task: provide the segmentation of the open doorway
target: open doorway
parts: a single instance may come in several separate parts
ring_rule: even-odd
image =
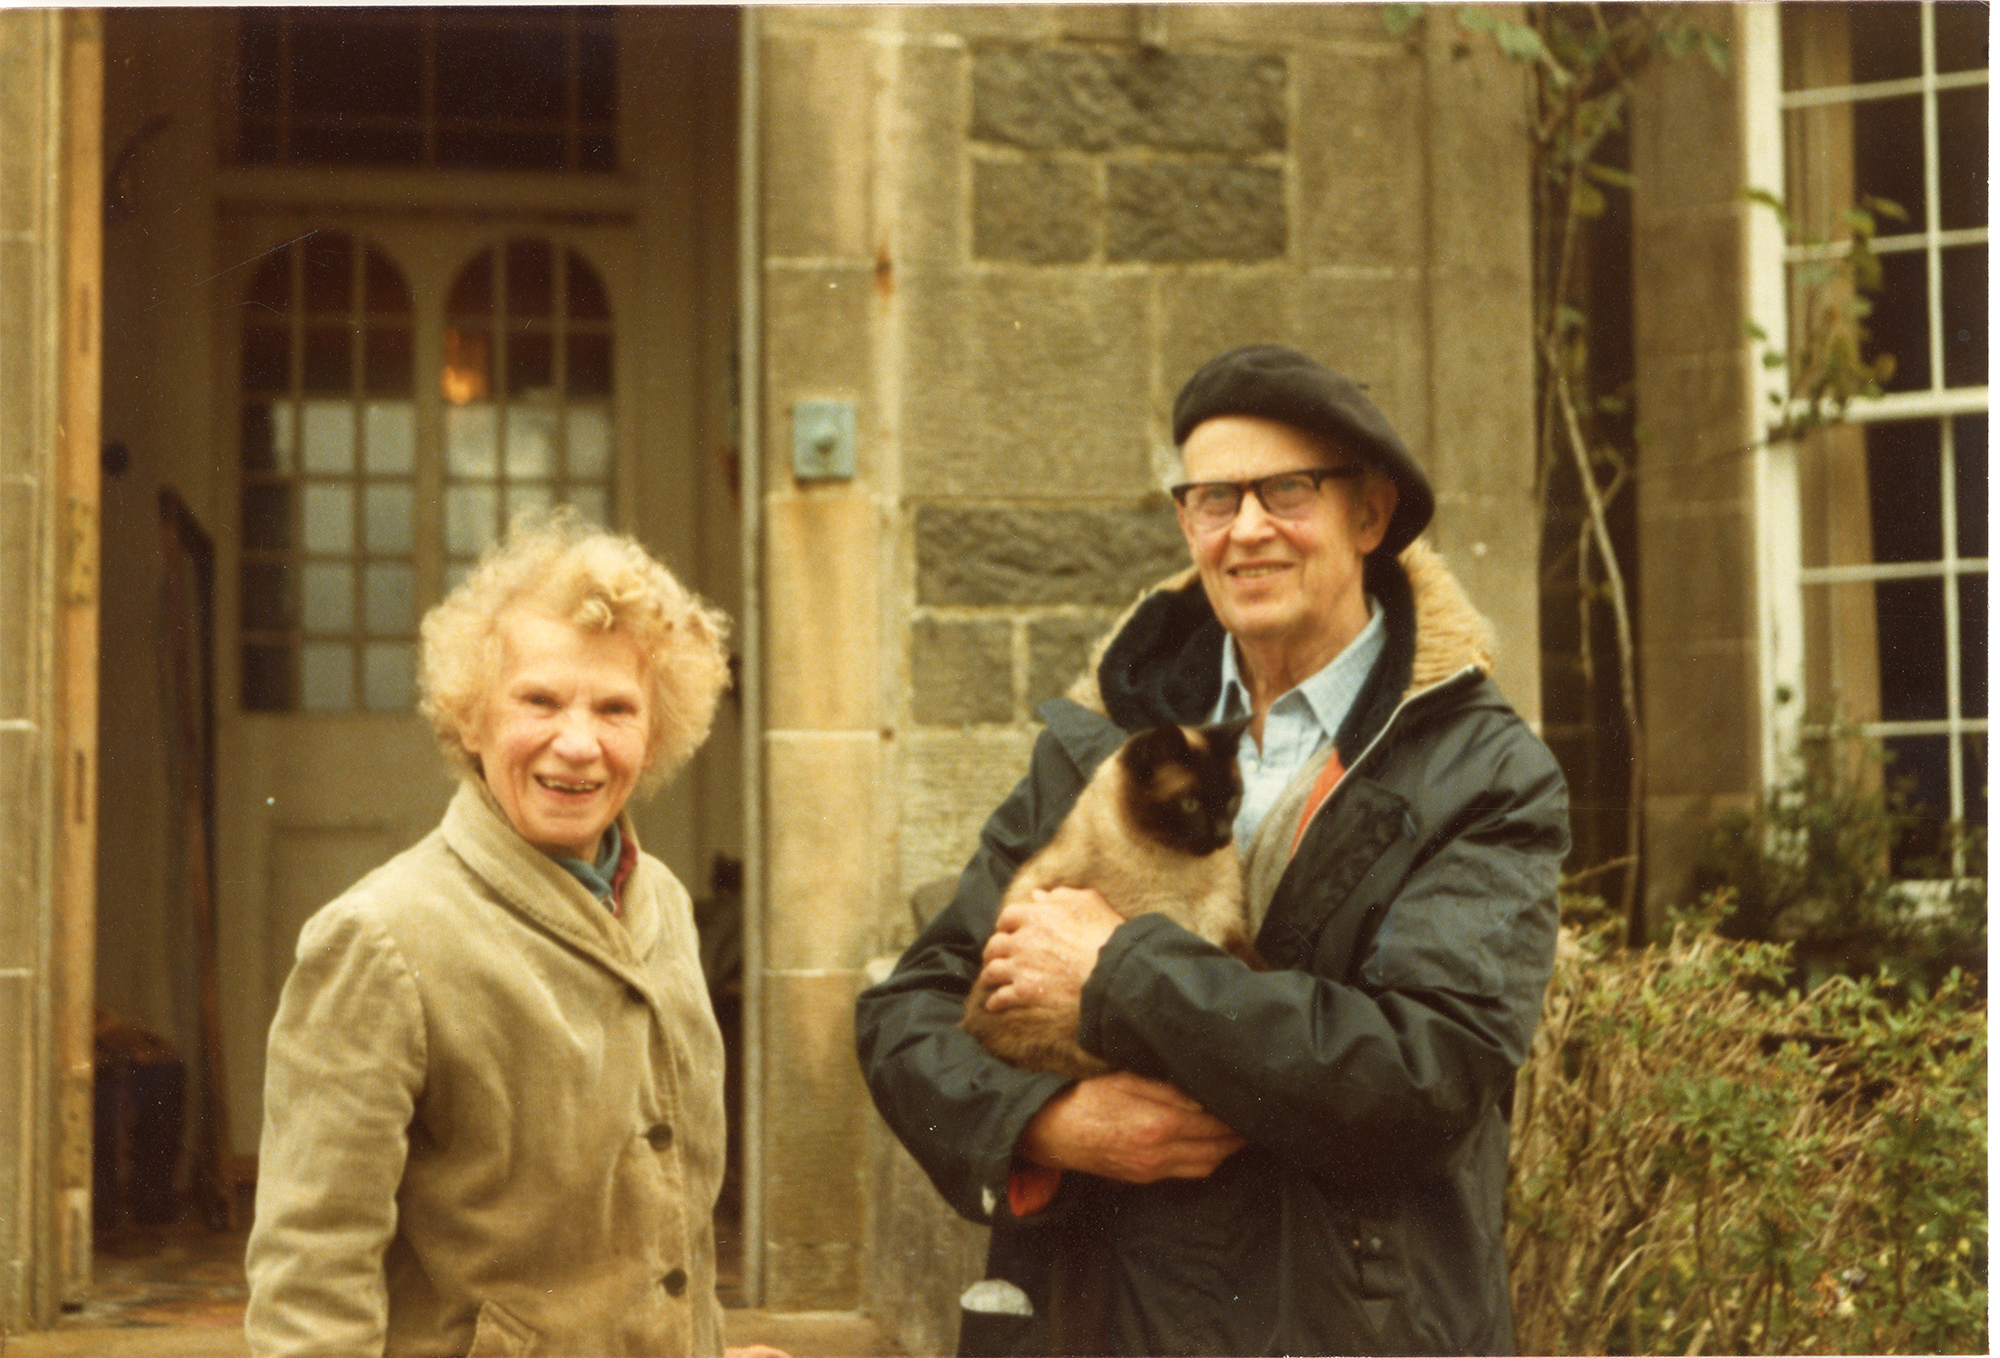
[[[515,508],[558,500],[631,534],[732,617],[742,606],[735,410],[738,12],[714,7],[414,9],[106,11],[103,589],[98,995],[107,1020],[165,1070],[110,1129],[99,1225],[139,1244],[176,1218],[244,1226],[261,1116],[263,1040],[300,924],[314,908],[434,826],[452,788],[409,695],[416,622]],[[729,1006],[744,846],[739,708],[728,699],[696,764],[634,813],[644,845],[672,867],[699,902],[717,1002]],[[160,523],[164,493],[207,547],[203,701],[213,715],[208,773],[173,754],[175,624]],[[206,840],[190,836],[186,807],[206,806]]]

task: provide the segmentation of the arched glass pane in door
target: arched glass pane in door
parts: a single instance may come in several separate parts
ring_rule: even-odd
[[[272,252],[252,280],[245,300],[241,338],[241,556],[239,599],[241,700],[246,711],[403,711],[412,705],[415,630],[414,489],[416,442],[411,298],[403,274],[381,249],[340,232],[321,230]]]
[[[443,542],[448,586],[461,577],[479,553],[521,511],[567,503],[601,525],[611,522],[613,352],[608,300],[600,277],[580,255],[544,239],[517,238],[481,253],[461,269],[449,291],[440,389],[445,405]]]

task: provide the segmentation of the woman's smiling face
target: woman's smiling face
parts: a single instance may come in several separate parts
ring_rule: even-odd
[[[498,620],[503,659],[500,674],[464,743],[515,830],[542,851],[593,861],[602,834],[623,809],[644,767],[651,721],[645,659],[636,641],[624,633],[589,631],[542,613],[515,609]]]

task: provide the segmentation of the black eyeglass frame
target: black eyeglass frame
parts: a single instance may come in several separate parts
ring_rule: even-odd
[[[1274,517],[1286,518],[1275,510],[1264,497],[1264,488],[1268,483],[1292,477],[1304,476],[1311,478],[1316,493],[1326,479],[1362,479],[1366,473],[1366,468],[1357,464],[1338,467],[1297,468],[1243,481],[1212,481],[1180,483],[1168,489],[1178,507],[1187,509],[1186,498],[1191,491],[1211,487],[1231,487],[1236,493],[1235,504],[1226,519],[1218,519],[1216,524],[1233,521],[1240,512],[1245,494],[1253,494],[1266,513]]]

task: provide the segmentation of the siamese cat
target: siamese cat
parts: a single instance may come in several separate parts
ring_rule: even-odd
[[[1000,907],[1030,898],[1034,891],[1060,886],[1096,889],[1124,919],[1158,911],[1207,941],[1261,968],[1251,945],[1239,855],[1230,840],[1242,790],[1235,752],[1247,721],[1198,728],[1163,725],[1134,734],[1098,767],[1050,842],[1021,866],[1004,894]],[[1111,1067],[1081,1049],[1073,1021],[1036,1010],[987,1011],[985,1005],[994,988],[975,981],[961,1025],[992,1052],[1015,1066],[1081,1078],[1106,1073]]]

